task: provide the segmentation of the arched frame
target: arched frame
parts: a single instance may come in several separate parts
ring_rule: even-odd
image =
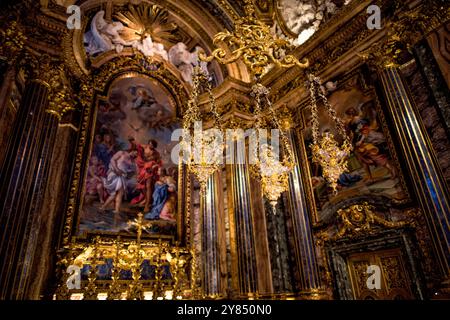
[[[337,90],[334,92],[339,92],[348,87],[357,87],[360,93],[369,99],[367,100],[373,104],[373,109],[376,113],[379,127],[379,132],[383,134],[392,164],[397,172],[398,187],[403,193],[401,199],[397,199],[382,195],[378,195],[371,192],[365,195],[358,195],[345,198],[335,202],[335,204],[329,207],[328,211],[332,213],[336,212],[341,206],[360,202],[364,200],[367,195],[377,199],[377,205],[382,202],[397,208],[401,208],[411,206],[414,204],[399,158],[397,149],[394,143],[393,137],[387,122],[381,98],[374,84],[368,83],[367,79],[368,73],[361,68],[357,68],[343,77],[340,81]],[[308,157],[309,144],[307,142],[308,130],[312,129],[306,116],[310,107],[309,100],[301,104],[297,112],[297,117],[299,125],[296,129],[296,134],[298,139],[301,159],[301,167],[303,174],[303,182],[305,186],[307,202],[309,207],[311,220],[314,226],[323,226],[324,222],[320,216],[321,210],[318,199],[315,195],[312,180],[313,176],[311,166],[313,165]],[[355,81],[351,86],[352,81]]]
[[[168,97],[175,108],[177,120],[181,121],[181,117],[184,104],[188,99],[188,89],[185,83],[181,81],[166,63],[155,58],[145,57],[137,52],[134,56],[123,56],[115,57],[96,69],[81,83],[80,90],[77,96],[82,108],[82,114],[78,142],[76,148],[72,178],[68,201],[66,206],[62,245],[67,245],[74,242],[85,242],[92,236],[98,235],[108,238],[115,237],[120,234],[94,233],[89,233],[87,238],[85,235],[77,236],[78,226],[82,206],[90,154],[93,143],[98,101],[107,97],[109,91],[116,81],[131,77],[145,78],[158,83],[164,91],[168,93]],[[180,243],[182,245],[188,245],[190,241],[190,182],[183,165],[179,164],[178,169],[178,196],[177,229],[176,236],[167,240]],[[137,237],[133,234],[127,236],[133,238]],[[153,242],[154,237],[147,237]],[[142,239],[146,239],[145,234]]]

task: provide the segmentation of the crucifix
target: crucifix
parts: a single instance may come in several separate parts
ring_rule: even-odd
[[[142,230],[145,230],[149,227],[148,222],[144,221],[142,212],[141,211],[138,215],[138,217],[132,222],[128,222],[128,225],[131,226],[135,226],[137,229],[137,243],[138,249],[140,249],[141,239],[142,234]]]

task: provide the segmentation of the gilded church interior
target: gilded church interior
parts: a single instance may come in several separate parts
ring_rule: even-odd
[[[450,67],[450,5],[442,0],[118,0],[22,0],[0,5],[0,300],[160,300],[219,299],[360,300],[425,300],[450,298]]]

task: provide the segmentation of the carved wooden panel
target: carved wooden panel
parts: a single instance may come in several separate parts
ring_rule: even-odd
[[[358,300],[401,300],[414,299],[410,284],[410,278],[403,258],[400,249],[385,250],[367,253],[359,253],[351,255],[347,258],[347,263],[351,280],[354,298]],[[381,287],[379,290],[375,289],[370,290],[367,285],[367,281],[372,273],[367,273],[367,268],[371,265],[375,265],[379,267],[381,272]]]

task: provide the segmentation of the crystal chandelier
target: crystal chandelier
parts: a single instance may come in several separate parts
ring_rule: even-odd
[[[289,174],[295,165],[293,153],[287,137],[283,130],[279,120],[269,98],[269,89],[258,83],[253,86],[251,95],[255,98],[255,113],[257,117],[255,126],[256,128],[256,144],[253,149],[255,163],[250,165],[250,173],[261,181],[262,189],[263,194],[272,206],[274,214],[276,212],[275,208],[279,198],[284,192],[288,190],[289,186]],[[259,134],[262,127],[262,108],[263,104],[267,107],[271,120],[273,124],[280,134],[281,148],[284,156],[282,161],[279,160],[279,157],[274,150],[274,147],[261,141]]]
[[[262,189],[264,195],[268,200],[272,206],[274,213],[277,213],[275,209],[279,199],[284,192],[288,190],[289,186],[289,174],[292,169],[292,163],[284,163],[279,161],[270,145],[265,144],[260,147],[260,170]]]
[[[221,48],[216,48],[208,58],[203,52],[199,53],[200,60],[207,62],[215,60],[222,64],[230,64],[242,58],[249,71],[254,75],[256,83],[252,89],[252,94],[256,100],[255,112],[256,122],[256,148],[252,152],[256,153],[256,163],[250,164],[250,172],[261,180],[263,194],[269,201],[274,208],[282,193],[288,190],[288,176],[294,165],[294,159],[290,145],[268,96],[269,90],[260,83],[261,78],[271,65],[287,68],[295,66],[306,69],[309,65],[307,60],[301,62],[293,56],[284,53],[292,47],[288,41],[273,36],[268,25],[257,19],[253,5],[251,0],[244,0],[246,16],[236,21],[234,32],[225,31],[218,33],[214,38],[214,44],[226,43],[232,52],[228,52]],[[279,130],[284,154],[283,161],[279,160],[272,147],[267,144],[260,144],[259,132],[262,127],[261,119],[264,115],[262,108],[264,104],[274,127]],[[207,171],[206,166],[201,170],[206,173],[213,170]],[[191,166],[195,170],[199,171],[199,164],[197,167]]]
[[[331,187],[334,193],[337,193],[337,182],[341,174],[347,171],[347,158],[352,150],[352,146],[343,124],[342,120],[338,117],[336,112],[327,99],[325,90],[321,85],[321,79],[313,75],[309,75],[311,101],[312,115],[312,134],[313,142],[311,145],[313,162],[319,164],[322,168],[324,177]],[[336,126],[337,132],[342,138],[343,142],[340,146],[332,133],[328,132],[321,134],[319,130],[319,118],[317,102],[317,97],[322,100],[329,116]]]
[[[222,124],[217,109],[215,99],[212,93],[212,88],[207,74],[200,66],[195,66],[193,76],[193,88],[183,120],[183,125],[184,133],[182,141],[182,151],[189,150],[187,162],[188,171],[193,174],[200,184],[200,189],[201,195],[205,195],[207,183],[208,179],[216,172],[220,170],[223,156],[223,140],[218,143],[217,138],[212,131],[202,131],[202,127],[197,127],[201,120],[199,105],[199,97],[201,88],[205,88],[208,93],[211,109],[214,119],[214,127],[219,129],[223,136]],[[200,130],[201,135],[195,133]],[[190,137],[194,137],[193,141]]]

